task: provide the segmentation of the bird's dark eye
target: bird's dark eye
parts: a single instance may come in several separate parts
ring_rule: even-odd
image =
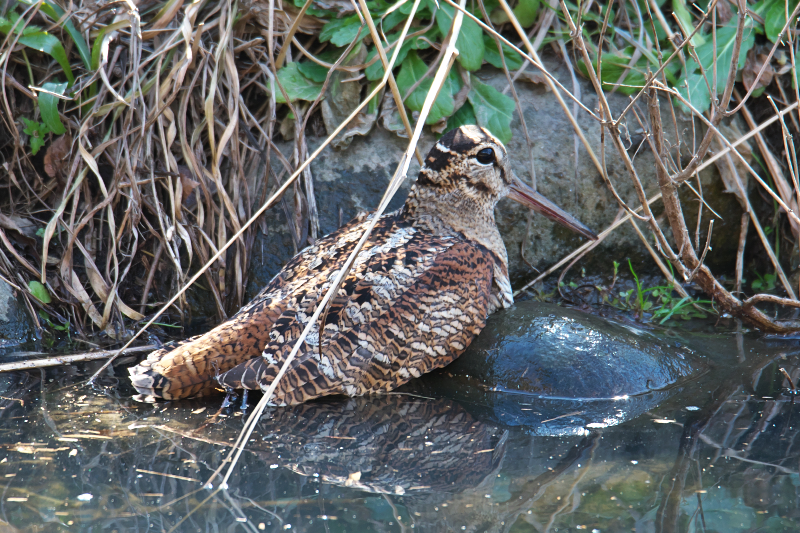
[[[491,148],[486,148],[481,150],[476,154],[475,158],[480,164],[487,165],[491,164],[495,162],[494,150]]]

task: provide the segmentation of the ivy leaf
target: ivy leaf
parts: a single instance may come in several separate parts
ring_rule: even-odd
[[[286,65],[278,71],[277,77],[287,94],[291,102],[298,100],[314,101],[320,94],[322,85],[314,82],[301,74],[298,63],[293,62]],[[282,93],[276,86],[276,103],[287,103]]]
[[[456,42],[456,46],[459,52],[457,60],[466,70],[471,71],[479,70],[483,62],[485,49],[482,37],[483,30],[477,23],[467,17],[463,17],[461,29]],[[443,36],[447,35],[452,25],[455,9],[448,4],[440,3],[438,11],[436,13],[436,20],[439,30]]]
[[[466,101],[459,110],[454,113],[448,120],[447,125],[447,131],[452,130],[464,125],[476,125],[478,124],[476,116],[473,108],[469,101]]]
[[[468,99],[474,110],[478,125],[487,129],[503,143],[510,141],[512,137],[511,124],[515,107],[513,99],[501,93],[489,85],[482,83],[472,76],[472,86],[468,95]]]
[[[485,48],[484,57],[486,62],[499,69],[503,68],[501,57],[496,43],[493,37],[483,33],[483,39]],[[523,62],[523,57],[507,45],[501,41],[502,50],[505,57],[506,65],[509,70],[516,70],[520,68]]]
[[[411,50],[403,63],[397,78],[397,82],[401,95],[405,96],[409,89],[426,74],[428,67],[419,57],[415,51]],[[426,124],[433,124],[446,117],[452,115],[454,111],[453,86],[452,78],[450,75],[445,81],[436,99],[426,120]],[[405,100],[406,107],[415,111],[421,111],[425,99],[433,81],[433,75],[426,78]]]
[[[419,36],[410,39],[403,43],[396,59],[395,66],[401,65],[407,56],[410,50],[417,50],[426,49],[430,47],[429,41],[436,41],[438,34],[438,29],[433,29],[425,34],[425,39]],[[378,59],[376,62],[368,66],[365,70],[365,75],[368,80],[373,81],[381,79],[384,74],[383,63]],[[377,54],[377,49],[373,47],[367,55],[366,62],[369,63]],[[390,42],[393,43],[399,38],[399,33],[389,37]],[[393,50],[387,52],[387,59],[391,59]]]
[[[516,7],[512,10],[521,26],[526,28],[531,26],[536,22],[541,0],[520,0]]]
[[[41,114],[42,120],[49,130],[58,135],[64,134],[66,130],[60,118],[58,111],[58,107],[59,99],[51,93],[40,92],[38,96],[38,101]],[[66,82],[62,83],[48,82],[43,84],[42,88],[56,94],[63,95],[67,86]]]
[[[304,76],[315,83],[323,83],[325,80],[330,69],[311,61],[305,61],[297,64],[298,71]]]
[[[45,143],[45,137],[50,131],[46,124],[32,121],[22,116],[22,121],[25,123],[26,127],[23,132],[29,135],[32,155],[36,155],[40,149]]]
[[[324,25],[319,36],[319,42],[326,42],[330,41],[334,46],[340,47],[348,45],[354,41],[358,35],[359,41],[369,35],[369,31],[363,30],[359,33],[361,23],[357,15],[354,15],[340,19],[334,19]]]
[[[45,304],[51,303],[51,297],[46,287],[40,282],[35,280],[31,280],[28,284],[29,290],[34,297],[41,302]]]
[[[764,25],[765,33],[768,39],[774,43],[776,43],[783,28],[786,23],[786,9],[791,14],[797,5],[797,0],[789,0],[787,5],[787,0],[773,0],[765,6]]]

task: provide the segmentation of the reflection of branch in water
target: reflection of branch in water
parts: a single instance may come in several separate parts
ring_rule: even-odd
[[[586,465],[580,472],[570,487],[568,493],[569,497],[564,497],[564,503],[551,514],[545,529],[545,532],[549,532],[554,524],[556,519],[569,504],[576,499],[575,492],[578,485],[581,482],[588,471],[593,459],[596,448],[599,443],[599,435],[596,435],[593,443],[589,451],[589,457]]]
[[[695,463],[698,469],[697,482],[702,490],[701,468],[695,456],[700,442],[717,449],[712,463],[722,456],[761,466],[766,466],[783,473],[794,474],[798,472],[773,463],[748,458],[757,439],[766,431],[788,402],[772,399],[765,403],[763,408],[752,413],[747,408],[756,396],[759,384],[765,369],[776,362],[774,358],[764,358],[757,361],[740,379],[732,378],[727,380],[716,390],[706,406],[691,419],[686,421],[681,439],[677,458],[670,472],[665,478],[670,484],[664,492],[656,513],[656,532],[670,533],[677,530],[690,464]],[[705,433],[708,427],[727,427],[721,437],[721,443]],[[731,403],[738,404],[739,408],[732,413],[723,411],[723,406]],[[698,497],[698,510],[702,519],[702,500]],[[742,451],[736,451],[731,446],[740,442]],[[736,427],[744,418],[746,422],[743,428]],[[737,394],[741,395],[745,391],[744,397],[734,398]],[[696,511],[691,520],[698,515]]]
[[[787,474],[799,474],[800,471],[790,469],[774,463],[767,462],[750,459],[746,455],[746,453],[738,452],[730,448],[726,447],[704,434],[700,434],[699,439],[708,445],[719,450],[721,456],[738,460],[744,462],[775,468],[778,471]]]
[[[401,533],[405,533],[406,529],[405,524],[402,522],[402,518],[396,506],[388,494],[383,494],[384,499],[385,499],[391,508],[393,512],[393,516],[396,520],[400,528]],[[326,526],[327,529],[327,523]]]
[[[513,524],[519,515],[527,509],[531,508],[544,494],[547,488],[557,481],[582,459],[587,451],[592,455],[600,441],[600,433],[595,433],[582,439],[577,445],[573,446],[555,466],[533,479],[526,482],[516,489],[509,489],[511,497],[508,501],[500,504],[501,508],[500,514],[504,516],[508,524]],[[586,470],[579,476],[583,477]]]
[[[712,419],[732,396],[740,389],[740,385],[734,382],[730,382],[723,385],[717,393],[702,410],[697,412],[695,417],[686,421],[683,428],[677,459],[670,472],[665,479],[671,482],[660,502],[656,514],[655,524],[657,533],[671,533],[678,530],[678,521],[680,514],[680,509],[690,464],[695,461],[694,457],[696,450],[699,435],[704,431]]]

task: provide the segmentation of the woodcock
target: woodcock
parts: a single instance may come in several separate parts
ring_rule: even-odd
[[[402,209],[382,216],[330,305],[322,325],[315,325],[274,393],[273,404],[295,404],[326,395],[342,394],[352,396],[394,389],[413,378],[446,365],[461,355],[484,326],[490,313],[513,304],[506,250],[495,222],[494,207],[506,195],[592,240],[596,234],[514,176],[504,144],[478,126],[463,126],[444,135],[430,151]],[[142,394],[169,400],[203,395],[220,386],[229,389],[264,389],[269,386],[373,216],[363,215],[297,254],[248,305],[227,321],[207,333],[152,352],[146,359],[129,370],[134,387]]]

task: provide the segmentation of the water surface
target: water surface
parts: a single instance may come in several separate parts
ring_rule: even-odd
[[[567,531],[636,532],[794,532],[800,530],[800,452],[797,399],[781,367],[797,382],[800,377],[800,347],[717,332],[705,340],[713,368],[698,379],[660,394],[646,412],[635,411],[632,399],[618,399],[618,417],[590,420],[590,404],[530,398],[520,409],[559,418],[546,436],[540,430],[543,422],[506,424],[479,401],[457,401],[405,392],[354,399],[335,399],[267,411],[258,425],[225,492],[202,488],[224,459],[245,418],[236,408],[220,412],[221,398],[149,405],[132,400],[123,364],[95,388],[86,387],[83,381],[100,365],[92,363],[0,375],[0,527],[2,531],[170,532],[265,531],[356,532],[460,531],[523,532]]]

